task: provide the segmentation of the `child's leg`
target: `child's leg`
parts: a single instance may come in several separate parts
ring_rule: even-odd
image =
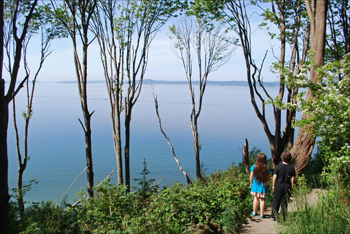
[[[274,193],[274,200],[272,209],[270,218],[271,216],[274,219],[276,219],[275,214],[278,214],[282,198],[284,194],[284,191],[282,187],[277,184]]]
[[[284,221],[285,217],[285,216],[287,209],[288,202],[291,195],[291,193],[289,189],[287,188],[285,192],[285,195],[282,197],[281,202],[281,216],[283,219]]]
[[[257,214],[258,205],[259,203],[259,199],[255,196],[254,195],[253,209],[254,214]]]
[[[261,210],[260,215],[264,216],[265,202],[265,198],[259,198],[260,202],[260,212]]]

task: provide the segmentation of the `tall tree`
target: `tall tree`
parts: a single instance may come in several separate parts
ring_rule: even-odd
[[[170,27],[171,35],[174,51],[181,60],[185,71],[187,81],[189,86],[191,97],[192,108],[190,117],[191,121],[191,127],[194,140],[196,175],[198,180],[204,180],[201,173],[200,152],[200,148],[198,126],[198,119],[202,109],[203,97],[206,87],[207,81],[209,74],[217,70],[228,61],[235,48],[228,37],[226,32],[222,29],[221,24],[210,20],[206,17],[185,16],[177,20],[176,24]],[[193,83],[193,57],[197,57],[198,70],[197,74],[198,76],[199,84],[198,99],[196,96],[195,87]]]
[[[309,80],[314,83],[320,83],[319,78],[316,69],[324,65],[325,46],[326,28],[327,8],[328,0],[315,0],[310,4],[309,0],[305,0],[305,2],[310,22],[311,40],[311,50],[314,54],[310,73]],[[300,128],[298,134],[297,138],[293,147],[291,151],[293,158],[291,162],[299,173],[303,171],[308,163],[310,159],[315,142],[315,140],[312,136],[310,126],[305,126],[304,128]],[[313,96],[312,92],[308,88],[306,96],[306,100],[314,99],[318,97]],[[308,115],[303,115],[302,118],[308,118]]]
[[[88,66],[87,60],[88,56],[88,48],[92,41],[89,40],[89,27],[97,4],[97,0],[63,0],[61,7],[56,3],[61,1],[51,0],[51,3],[54,9],[54,15],[60,21],[67,31],[72,41],[73,47],[73,53],[80,100],[82,110],[84,118],[84,124],[79,118],[79,121],[83,129],[85,137],[85,141],[87,170],[87,190],[88,198],[93,196],[94,177],[93,168],[92,153],[91,130],[91,119],[93,112],[90,113],[88,106],[87,84],[88,74],[87,72]],[[80,41],[82,48],[82,55],[79,55],[78,50],[78,44]]]
[[[112,112],[112,121],[115,147],[118,166],[118,183],[122,182],[121,156],[120,129],[120,118],[121,110],[124,109],[125,118],[124,122],[125,128],[125,142],[124,151],[125,173],[125,184],[129,193],[130,189],[130,133],[132,110],[138,99],[142,89],[143,80],[145,75],[148,62],[148,57],[150,46],[157,33],[166,22],[176,11],[182,7],[184,3],[178,0],[167,1],[165,0],[156,0],[152,1],[144,0],[136,1],[128,0],[122,1],[108,0],[100,2],[93,30],[99,41],[101,52],[101,57],[104,69],[107,87],[109,94]],[[122,93],[122,88],[125,84],[125,94]]]
[[[0,94],[0,233],[8,234],[8,229],[9,219],[8,221],[9,203],[8,172],[8,162],[7,139],[7,135],[9,115],[9,104],[23,86],[23,84],[26,80],[26,78],[22,80],[20,84],[16,87],[17,78],[22,54],[23,43],[28,32],[30,22],[32,18],[34,10],[37,5],[38,1],[36,0],[31,1],[30,5],[23,17],[24,18],[19,18],[19,10],[21,1],[13,1],[14,7],[13,17],[11,20],[12,30],[11,32],[15,41],[14,48],[14,59],[11,65],[13,71],[10,78],[10,82],[6,95],[5,92],[5,81],[2,77],[2,67],[1,65]],[[3,63],[4,35],[4,7],[2,7],[1,34],[1,60]],[[4,2],[2,0],[2,6],[4,6]]]
[[[23,184],[23,174],[27,166],[28,160],[28,139],[29,125],[33,112],[33,101],[37,78],[43,65],[45,60],[52,53],[49,49],[51,40],[53,39],[53,35],[47,35],[46,40],[42,30],[41,45],[41,55],[39,64],[38,68],[33,77],[31,86],[29,83],[30,75],[30,70],[28,65],[27,54],[27,49],[29,44],[29,40],[25,43],[23,55],[23,62],[27,78],[26,82],[27,102],[27,108],[25,112],[22,112],[22,115],[25,121],[23,141],[23,155],[21,152],[19,142],[19,133],[17,125],[15,98],[12,100],[13,106],[13,120],[15,132],[18,164],[17,189],[17,198],[21,216],[25,215],[24,214],[24,205],[23,196],[24,196],[22,184]]]
[[[97,10],[93,19],[93,23],[91,27],[92,31],[96,36],[100,47],[101,61],[103,66],[105,79],[110,103],[111,111],[113,142],[116,158],[117,166],[118,184],[123,184],[124,182],[123,176],[121,130],[121,115],[123,108],[123,96],[122,89],[124,78],[124,52],[126,44],[124,43],[125,37],[124,33],[127,31],[114,28],[117,27],[123,27],[123,24],[116,25],[118,21],[117,16],[119,12],[120,6],[117,0],[107,0],[98,2]]]
[[[262,125],[270,144],[271,152],[271,156],[273,160],[273,164],[276,165],[280,162],[280,154],[285,148],[290,149],[292,145],[294,133],[292,126],[292,122],[295,116],[295,112],[287,110],[285,125],[283,130],[281,117],[283,112],[277,105],[273,104],[274,128],[272,130],[268,124],[266,113],[266,109],[267,101],[273,102],[276,99],[280,101],[285,97],[285,88],[283,72],[286,61],[286,48],[289,43],[293,51],[288,69],[298,72],[298,70],[306,58],[307,44],[308,39],[306,34],[306,42],[304,47],[300,48],[301,38],[301,23],[302,13],[300,1],[288,1],[281,0],[277,1],[273,0],[269,1],[253,1],[254,5],[258,2],[270,2],[271,9],[264,9],[264,14],[265,20],[269,20],[278,26],[279,32],[278,38],[280,41],[280,55],[276,64],[275,64],[279,74],[279,92],[276,98],[272,97],[264,86],[263,77],[261,73],[266,54],[260,66],[255,63],[253,55],[252,40],[252,31],[250,21],[250,17],[247,12],[247,8],[252,3],[242,0],[227,0],[217,1],[205,0],[201,2],[201,7],[206,9],[212,13],[213,17],[224,20],[234,32],[238,35],[239,39],[236,43],[242,48],[246,66],[246,74],[250,95],[251,102],[256,114]],[[298,90],[292,90],[288,88],[287,98],[289,103],[293,103]],[[271,35],[276,36],[272,31]]]
[[[23,155],[22,155],[19,144],[19,134],[17,124],[15,101],[15,97],[12,101],[13,105],[13,118],[15,133],[18,164],[17,191],[17,195],[18,205],[20,209],[20,214],[24,216],[24,208],[22,184],[23,182],[23,174],[27,166],[28,158],[28,135],[29,125],[33,112],[33,104],[34,92],[37,78],[46,58],[51,54],[50,47],[51,42],[56,36],[60,36],[60,28],[52,18],[49,5],[38,5],[35,10],[29,27],[29,31],[23,43],[23,67],[25,71],[27,99],[26,112],[22,112],[25,122],[23,141]],[[12,74],[11,61],[13,61],[14,55],[12,52],[13,45],[15,43],[11,33],[12,29],[11,19],[13,18],[13,12],[11,3],[9,2],[3,6],[7,9],[5,23],[5,45],[8,65],[6,67],[11,77]],[[41,44],[39,65],[32,80],[32,85],[29,84],[30,76],[29,62],[27,59],[27,50],[31,40],[35,34],[40,34]],[[24,1],[21,12],[25,14],[25,9],[29,6]]]
[[[275,58],[279,61],[274,65],[279,74],[279,92],[276,98],[277,102],[282,101],[286,95],[287,104],[295,104],[298,91],[297,87],[293,89],[285,84],[285,76],[284,74],[286,69],[298,75],[307,58],[307,54],[309,47],[309,37],[310,29],[306,14],[306,9],[301,0],[292,1],[278,0],[264,0],[262,1],[257,1],[260,8],[264,10],[263,15],[265,20],[269,21],[276,25],[279,31],[277,39],[280,41],[280,51],[279,58]],[[275,125],[274,135],[267,134],[272,152],[273,165],[277,165],[280,161],[280,154],[285,150],[291,151],[294,141],[294,129],[292,126],[296,114],[295,110],[286,110],[286,117],[284,130],[282,127],[282,110],[277,104],[272,104],[273,106]],[[289,46],[291,50],[291,55],[288,62],[287,58],[286,49]],[[260,2],[266,3],[270,3],[267,9],[260,5]],[[275,37],[276,33],[269,32],[272,37]],[[264,26],[266,23],[262,23]]]

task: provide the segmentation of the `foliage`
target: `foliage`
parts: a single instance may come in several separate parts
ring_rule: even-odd
[[[239,229],[239,224],[243,222],[250,213],[252,201],[252,196],[250,196],[249,179],[245,173],[241,173],[237,167],[232,166],[226,170],[217,172],[207,177],[207,182],[196,181],[189,186],[178,183],[156,194],[153,194],[146,198],[142,198],[135,193],[127,194],[124,186],[111,185],[109,181],[105,181],[102,185],[95,188],[95,196],[77,206],[66,205],[66,211],[59,210],[59,207],[51,202],[46,202],[30,204],[26,209],[26,220],[20,220],[19,216],[11,220],[11,227],[13,232],[32,233],[161,233],[189,233],[203,231],[214,233],[233,233]],[[11,203],[11,214],[15,214],[14,207],[15,203]]]
[[[290,74],[285,81],[297,87],[308,87],[312,94],[318,98],[306,101],[302,92],[298,97],[299,102],[299,106],[284,106],[288,108],[300,108],[304,114],[310,116],[296,122],[296,125],[305,128],[309,126],[314,137],[319,137],[318,145],[321,151],[326,164],[326,172],[329,183],[335,181],[346,186],[350,186],[350,77],[349,73],[350,57],[350,53],[344,56],[343,60],[329,63],[321,68],[317,69],[318,76],[321,82],[317,84],[307,80],[307,69],[304,69],[304,75],[295,76]],[[342,80],[338,81],[338,75],[344,76]]]
[[[322,155],[322,151],[318,149],[317,151],[310,160],[304,171],[303,175],[304,175],[306,179],[309,186],[313,188],[322,188],[324,185],[324,176],[322,175],[323,169],[325,165],[324,159]]]
[[[296,29],[300,36],[305,33],[307,25],[308,27],[309,21],[305,4],[300,4],[300,1],[286,1],[264,0],[256,0],[251,2],[260,6],[263,10],[262,16],[264,17],[264,21],[260,25],[260,27],[264,27],[268,30],[270,29],[268,23],[265,23],[268,21],[280,27],[281,27],[281,23],[285,25],[285,38],[291,45],[295,43],[295,37]],[[271,3],[271,8],[267,8],[263,9],[260,5],[263,3]],[[270,31],[268,33],[272,39],[277,35]],[[277,39],[281,39],[281,34],[279,34]]]
[[[27,35],[28,40],[30,39],[31,35],[35,34],[40,33],[44,34],[46,40],[52,40],[53,38],[57,38],[66,37],[67,35],[61,23],[57,21],[54,17],[51,12],[51,8],[50,4],[41,4],[35,6],[32,17],[28,24],[29,35]],[[12,34],[13,30],[17,30],[17,26],[21,28],[25,26],[27,16],[31,8],[31,4],[34,4],[30,1],[24,0],[18,1],[8,0],[4,2],[4,22],[7,29],[5,32]],[[16,21],[16,28],[13,28],[13,22],[14,18]]]
[[[147,168],[147,164],[145,158],[144,159],[143,166],[144,166],[142,171],[140,174],[143,176],[140,178],[134,178],[134,181],[138,182],[139,188],[136,190],[139,195],[144,199],[145,199],[152,195],[158,192],[159,186],[158,184],[154,184],[155,180],[156,179],[147,179],[147,175],[150,173],[148,169]]]

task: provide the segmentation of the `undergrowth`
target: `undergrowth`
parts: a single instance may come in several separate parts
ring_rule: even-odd
[[[112,184],[107,180],[102,185],[95,188],[95,197],[89,199],[74,207],[67,203],[63,210],[51,202],[33,203],[26,208],[26,216],[21,219],[16,213],[16,203],[11,203],[11,212],[12,216],[11,225],[11,233],[133,233],[191,233],[202,231],[209,233],[235,233],[239,229],[239,225],[245,221],[251,210],[252,202],[252,196],[250,196],[249,177],[237,167],[232,166],[226,170],[217,172],[212,175],[206,177],[206,182],[195,181],[190,185],[184,185],[179,183],[160,191],[146,183],[147,191],[140,189],[127,195],[125,187]],[[146,182],[146,176],[138,182]]]
[[[337,185],[332,186],[327,190],[323,190],[323,193],[319,195],[319,199],[316,204],[310,204],[310,202],[306,195],[311,191],[306,184],[297,187],[292,196],[295,197],[295,211],[287,213],[285,221],[282,224],[276,231],[281,234],[314,233],[324,234],[333,233],[350,233],[350,208],[349,199],[350,191],[348,188]]]

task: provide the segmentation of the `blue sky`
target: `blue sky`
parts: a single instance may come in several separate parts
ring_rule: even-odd
[[[184,71],[181,60],[175,55],[171,48],[170,40],[167,35],[168,27],[164,26],[154,39],[151,46],[148,65],[145,79],[176,81],[182,81],[186,80]],[[76,79],[73,58],[73,51],[70,38],[64,39],[57,39],[52,42],[51,48],[54,52],[46,59],[38,80],[44,82],[67,81],[75,81]],[[270,48],[274,48],[275,53],[279,51],[279,42],[270,38],[267,34],[267,30],[256,29],[252,35],[253,56],[257,64],[259,65],[266,51],[269,50],[264,66],[263,75],[265,81],[277,81],[277,76],[271,73],[269,68],[272,63],[276,61]],[[215,81],[246,80],[245,65],[242,49],[239,46],[229,61],[218,70],[210,74],[208,79]],[[104,80],[103,72],[100,59],[98,42],[94,41],[89,47],[88,56],[88,80]],[[29,51],[28,62],[34,75],[40,54],[40,42],[39,38],[32,38],[31,45]],[[251,19],[252,29],[257,28],[257,25],[261,23],[262,18],[255,15]],[[4,76],[5,80],[9,80],[9,75],[4,70]],[[21,72],[19,78],[23,77],[25,73]]]

